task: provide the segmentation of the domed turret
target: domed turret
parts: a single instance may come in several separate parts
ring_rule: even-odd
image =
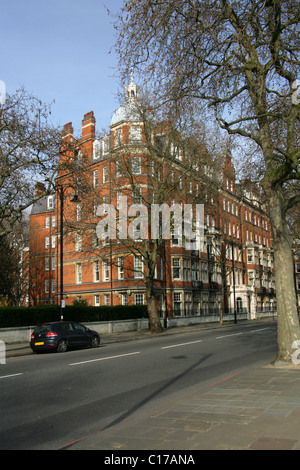
[[[110,126],[113,127],[125,121],[140,121],[141,119],[137,104],[138,104],[138,89],[137,85],[133,81],[133,74],[131,71],[131,80],[130,84],[125,87],[126,94],[126,98],[125,103],[118,108],[114,113],[111,120]]]

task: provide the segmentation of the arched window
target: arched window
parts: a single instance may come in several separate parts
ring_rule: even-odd
[[[101,155],[101,144],[99,140],[95,140],[93,144],[93,159],[99,159]]]

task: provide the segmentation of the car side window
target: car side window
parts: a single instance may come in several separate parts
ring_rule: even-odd
[[[83,325],[76,323],[73,324],[74,326],[75,331],[81,332],[82,333],[86,331],[86,329]]]
[[[65,323],[63,324],[62,325],[62,329],[65,331],[73,331],[73,329],[71,323]]]

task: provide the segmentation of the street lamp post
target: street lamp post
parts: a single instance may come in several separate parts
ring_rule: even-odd
[[[64,199],[64,189],[62,185],[61,184],[58,188],[59,197],[60,201],[60,312],[61,322],[63,319],[63,310],[65,306],[65,301],[63,297],[64,284],[63,281],[63,254],[64,256],[63,249],[63,221]],[[72,202],[79,202],[78,194],[77,196],[76,193],[71,201]]]
[[[63,319],[63,310],[64,306],[63,291],[63,211],[64,197],[63,186],[61,185],[58,189],[60,201],[60,308],[61,322]]]
[[[234,323],[237,323],[237,319],[236,302],[235,284],[235,268],[234,251],[234,245],[233,240],[231,244],[232,246],[232,262],[233,280],[233,285],[234,303]]]

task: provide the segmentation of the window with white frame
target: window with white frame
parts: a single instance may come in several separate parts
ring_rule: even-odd
[[[190,281],[190,260],[186,258],[184,258],[183,261],[183,280],[188,281]]]
[[[104,260],[103,263],[103,279],[104,281],[108,281],[110,276],[110,269],[109,262],[108,260]]]
[[[45,260],[45,271],[49,271],[49,257],[46,257]]]
[[[81,203],[77,204],[76,209],[76,217],[77,221],[80,221],[81,219],[81,204],[79,204]]]
[[[137,174],[141,174],[141,157],[133,157],[132,160],[132,174],[137,175]]]
[[[132,142],[136,142],[141,141],[141,126],[137,125],[131,125],[130,130],[130,138]]]
[[[99,204],[99,198],[94,198],[93,203],[93,215],[95,216],[97,215],[97,211]]]
[[[191,292],[185,292],[184,297],[184,312],[185,316],[190,316],[191,314],[192,296]]]
[[[96,229],[93,235],[93,247],[95,248],[99,248],[101,243],[100,244],[100,239],[98,237]]]
[[[45,221],[45,228],[49,228],[50,224],[50,220],[49,216],[46,216]]]
[[[255,280],[254,276],[254,272],[253,271],[249,271],[248,274],[248,285],[252,286],[253,285],[254,285]]]
[[[109,306],[110,304],[110,294],[104,294],[104,304],[105,306]]]
[[[108,204],[109,198],[108,200],[108,195],[104,195],[106,196],[103,196],[103,214],[108,214]]]
[[[51,280],[51,291],[53,295],[55,292],[55,286],[56,288],[55,284],[55,280],[53,277]]]
[[[108,177],[108,166],[105,166],[103,169],[103,183],[104,183],[108,182],[109,178]]]
[[[142,293],[135,293],[134,296],[134,304],[137,305],[143,305],[144,303],[144,294]]]
[[[122,305],[128,305],[128,298],[127,293],[123,293],[122,296]]]
[[[207,282],[208,278],[207,264],[206,262],[202,262],[201,265],[201,281],[203,282]]]
[[[100,295],[96,294],[94,297],[94,305],[96,306],[100,306]]]
[[[119,190],[117,192],[117,209],[121,209],[122,196],[122,192],[123,191]]]
[[[180,246],[181,242],[181,237],[179,233],[180,232],[180,228],[177,226],[176,226],[171,227],[172,247],[173,246]]]
[[[107,135],[101,139],[102,147],[102,151],[103,155],[105,155],[109,153],[110,147],[110,137]]]
[[[116,165],[116,177],[119,178],[122,176],[122,166],[121,162],[118,162],[117,160]]]
[[[142,202],[142,194],[141,189],[140,187],[136,187],[133,192],[132,195],[132,200],[133,204],[141,204]]]
[[[173,274],[173,278],[174,280],[179,279],[181,278],[180,273],[180,258],[173,258],[172,261]]]
[[[51,244],[52,248],[55,248],[56,244],[56,238],[57,237],[53,236],[51,238]]]
[[[52,210],[54,207],[54,197],[55,196],[51,195],[49,197],[48,195],[47,202],[47,208],[48,210]]]
[[[181,315],[181,305],[182,307],[181,293],[179,292],[174,292],[174,315],[176,316]]]
[[[82,247],[82,235],[79,233],[77,233],[76,236],[75,247],[76,251],[81,251]]]
[[[100,158],[101,156],[101,144],[99,140],[95,140],[93,144],[93,159],[95,160]]]
[[[192,260],[191,263],[192,277],[192,281],[198,281],[199,279],[199,264],[197,260]]]
[[[109,227],[107,223],[104,227],[104,233],[103,246],[109,246],[109,240],[110,240],[108,235],[109,231]]]
[[[199,292],[193,292],[193,307],[192,314],[195,315],[199,315],[200,313],[200,296]]]
[[[49,293],[49,279],[45,279],[45,293]]]
[[[202,296],[202,313],[205,314],[203,315],[208,314],[209,310],[209,303],[208,305],[209,299],[209,295],[207,293],[203,293]]]
[[[122,130],[123,129],[119,128],[115,130],[114,137],[114,146],[120,146],[122,142]]]
[[[134,258],[134,278],[143,278],[143,262],[141,256],[137,255],[135,255]]]
[[[81,263],[77,263],[76,266],[76,282],[77,284],[81,284],[82,282],[82,265]]]
[[[124,279],[124,258],[122,257],[118,257],[118,279]]]
[[[96,260],[95,262],[94,260],[94,281],[97,282],[100,280],[99,262],[99,260]]]
[[[93,173],[93,185],[94,187],[98,186],[99,183],[98,170],[94,170]]]
[[[81,150],[77,150],[79,151],[75,151],[74,156],[74,161],[75,165],[80,166],[82,165],[83,158],[83,154]]]

